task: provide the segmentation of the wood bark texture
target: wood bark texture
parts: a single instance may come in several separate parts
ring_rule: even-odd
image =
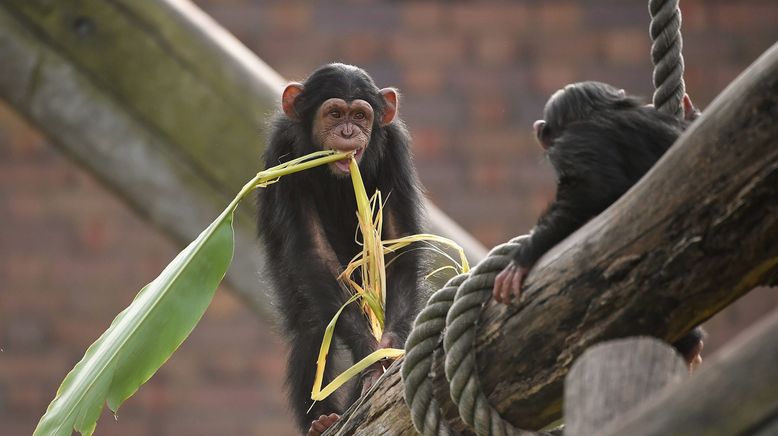
[[[602,434],[611,436],[640,434],[645,435],[723,435],[744,434],[765,436],[777,434],[778,426],[778,351],[778,309],[769,316],[742,334],[703,365],[701,369],[683,383],[672,385],[607,427],[602,427]]]

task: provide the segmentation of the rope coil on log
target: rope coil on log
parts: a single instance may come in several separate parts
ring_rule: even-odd
[[[443,345],[446,353],[445,368],[452,399],[457,406],[462,420],[473,428],[477,435],[511,435],[532,434],[517,429],[501,418],[499,414],[489,403],[482,389],[478,375],[473,350],[478,319],[483,306],[490,298],[496,275],[510,262],[510,255],[527,236],[520,236],[505,244],[497,246],[470,273],[456,276],[430,298],[428,305],[418,316],[406,344],[406,355],[402,370],[406,403],[410,409],[414,426],[421,434],[432,436],[453,434],[442,417],[439,406],[433,397],[432,382],[429,374],[432,367],[434,351],[439,344],[441,331],[444,335]]]
[[[433,387],[432,380],[429,375],[432,367],[434,350],[440,345],[440,337],[446,323],[446,316],[450,308],[459,285],[467,278],[469,274],[461,274],[449,280],[443,288],[433,294],[426,306],[417,317],[414,323],[414,327],[406,342],[406,354],[401,373],[405,392],[405,399],[411,412],[411,416],[415,429],[425,436],[448,436],[453,434],[441,417],[440,407],[433,396]]]
[[[661,112],[676,116],[682,119],[684,115],[681,102],[685,93],[685,83],[683,79],[684,67],[684,60],[682,55],[681,14],[679,7],[679,0],[650,0],[648,5],[651,18],[649,32],[652,40],[651,57],[654,66],[653,77],[653,82],[655,89],[653,100],[654,107]]]
[[[445,370],[449,385],[452,400],[457,405],[461,419],[473,428],[478,436],[490,435],[519,435],[528,433],[517,429],[511,424],[503,419],[491,405],[482,388],[478,374],[474,348],[477,330],[477,324],[483,306],[491,298],[495,278],[511,261],[510,255],[527,236],[521,236],[494,248],[485,259],[472,270],[470,276],[459,288],[446,319],[446,328],[444,338],[444,348],[446,353]]]

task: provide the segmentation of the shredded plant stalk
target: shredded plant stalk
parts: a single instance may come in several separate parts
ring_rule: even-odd
[[[364,358],[332,380],[326,387],[322,388],[324,371],[335,325],[340,314],[347,305],[360,298],[360,305],[367,319],[373,336],[380,342],[383,332],[386,302],[386,272],[385,253],[394,253],[416,242],[423,242],[429,244],[425,249],[431,249],[448,258],[453,265],[435,270],[430,275],[447,268],[452,268],[457,272],[469,272],[469,264],[461,247],[451,240],[437,235],[425,234],[414,235],[383,241],[380,236],[383,220],[381,194],[378,190],[368,199],[365,187],[356,161],[352,156],[350,164],[350,173],[355,192],[359,229],[362,239],[362,250],[350,262],[338,278],[354,292],[354,296],[344,303],[326,328],[317,362],[317,370],[311,397],[315,401],[323,400],[349,380],[373,364],[383,359],[395,359],[404,354],[404,350],[389,348],[377,350]],[[454,249],[459,255],[458,262],[442,250],[431,244],[439,244]],[[361,285],[352,278],[358,269],[361,276]]]

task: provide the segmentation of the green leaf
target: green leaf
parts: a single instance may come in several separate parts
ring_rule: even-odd
[[[65,378],[56,395],[35,430],[34,435],[72,435],[72,428],[86,435],[92,434],[105,402],[115,413],[121,404],[138,390],[172,354],[190,333],[208,306],[232,259],[233,245],[232,212],[238,202],[233,202],[228,209],[171,262],[156,279],[143,288],[130,305],[116,317],[107,331],[89,347],[82,359]]]
[[[143,288],[128,307],[117,316],[108,329],[87,350],[83,358],[65,378],[56,395],[34,431],[34,436],[70,436],[74,429],[86,435],[92,435],[105,402],[114,412],[148,380],[170,357],[191,332],[210,303],[231,262],[234,246],[233,213],[240,201],[256,188],[273,183],[283,176],[350,157],[353,153],[319,151],[290,161],[260,172],[246,184],[218,218],[207,228],[167,266],[157,278]]]

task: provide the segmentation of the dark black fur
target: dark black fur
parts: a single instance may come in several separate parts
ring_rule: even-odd
[[[585,82],[566,86],[562,93],[553,95],[544,109],[545,128],[540,132],[539,139],[551,144],[546,153],[557,175],[557,198],[542,215],[531,233],[531,238],[514,254],[514,261],[521,266],[530,267],[547,251],[613,203],[643,176],[674,142],[684,128],[681,122],[644,105],[633,97],[620,95],[619,90],[602,83]]]
[[[362,249],[354,240],[357,229],[356,202],[350,177],[337,178],[323,166],[285,177],[259,192],[259,233],[262,246],[268,258],[267,270],[277,296],[287,338],[291,348],[287,368],[287,382],[291,404],[301,429],[306,430],[311,421],[323,414],[342,413],[342,408],[330,399],[317,403],[309,414],[305,412],[311,404],[310,394],[314,378],[316,361],[325,327],[350,294],[340,286],[314,245],[310,221],[315,215],[326,233],[326,239],[342,268]],[[301,121],[292,120],[281,112],[274,119],[268,147],[264,157],[266,168],[318,150],[311,140],[312,116],[327,98],[362,99],[369,102],[376,113],[371,139],[359,166],[369,196],[379,189],[385,199],[383,236],[388,236],[390,221],[400,236],[421,233],[422,226],[420,186],[411,160],[409,135],[402,122],[397,120],[384,127],[378,125],[383,106],[379,90],[367,73],[359,68],[333,63],[317,69],[304,83],[304,91],[295,102],[295,110]],[[387,268],[387,301],[385,330],[397,334],[404,344],[419,306],[419,251],[407,251]],[[336,327],[336,335],[349,347],[354,360],[359,360],[378,347],[356,302],[351,303],[341,315]],[[333,377],[331,371],[326,372],[325,383]],[[356,399],[357,392],[350,395],[349,403]]]
[[[514,263],[530,269],[543,254],[612,204],[641,178],[659,159],[674,142],[686,127],[687,123],[659,112],[638,100],[609,85],[597,82],[583,82],[567,86],[550,98],[544,110],[545,127],[538,133],[538,140],[548,145],[547,154],[557,176],[557,198],[542,215],[531,233],[531,238],[513,255]],[[702,330],[697,329],[674,345],[685,355],[702,339]]]

